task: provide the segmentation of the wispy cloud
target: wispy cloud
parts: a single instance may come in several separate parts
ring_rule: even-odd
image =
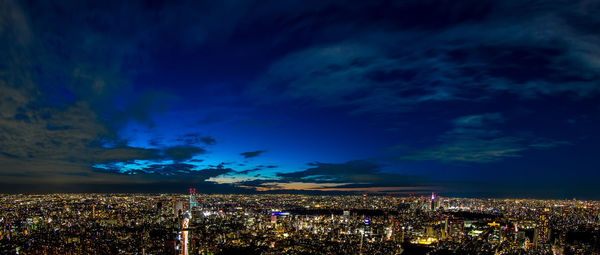
[[[470,162],[485,163],[497,161],[508,158],[520,157],[524,151],[531,149],[546,149],[571,144],[570,142],[553,140],[548,138],[533,138],[528,135],[508,135],[500,129],[499,125],[503,123],[505,119],[500,113],[486,113],[484,114],[463,116],[453,120],[454,127],[439,137],[439,144],[423,149],[418,149],[406,155],[400,157],[400,159],[407,160],[430,160],[446,162]]]
[[[202,144],[207,145],[214,145],[218,142],[213,137],[209,136],[204,136],[200,134],[194,133],[189,133],[191,134],[186,134],[176,140],[176,142],[182,142],[188,145]]]
[[[504,117],[499,113],[484,113],[486,114],[473,115],[469,115],[457,118],[454,121],[454,125],[457,127],[478,128],[482,128],[486,126],[492,125],[504,122]]]
[[[253,158],[258,156],[266,152],[266,150],[257,150],[259,151],[244,152],[239,154],[241,155],[245,158],[247,159],[249,158]]]
[[[537,139],[530,143],[529,146],[536,149],[548,149],[562,146],[566,146],[573,145],[573,143],[568,141],[563,141],[547,139],[541,138],[542,139]]]
[[[478,8],[477,22],[447,18],[446,22],[438,24],[426,18],[409,22],[401,29],[385,27],[373,31],[369,29],[357,29],[361,39],[340,37],[334,42],[322,43],[290,53],[272,64],[268,70],[251,86],[251,94],[260,95],[268,94],[267,102],[292,100],[303,105],[313,107],[353,107],[355,112],[376,112],[405,111],[423,103],[455,101],[478,101],[494,98],[507,93],[525,100],[537,99],[543,96],[571,95],[573,99],[597,96],[600,91],[598,84],[600,62],[597,57],[600,53],[600,38],[589,29],[582,27],[579,21],[584,20],[592,23],[599,20],[584,9],[591,5],[584,1],[539,4],[515,2],[484,2],[480,4],[456,4],[451,8],[458,13],[470,12]],[[409,3],[398,4],[394,11],[400,13],[411,10],[418,11],[426,6],[435,11],[441,7],[424,4]],[[340,25],[323,25],[333,31]]]
[[[261,191],[284,190],[338,191],[357,192],[355,191],[370,192],[393,192],[425,189],[425,177],[390,173],[382,171],[383,165],[373,160],[356,160],[343,163],[323,163],[319,162],[309,163],[309,168],[300,171],[281,173],[277,173],[275,178],[257,178],[250,180],[243,180],[238,182],[234,182],[237,186],[254,189]]]

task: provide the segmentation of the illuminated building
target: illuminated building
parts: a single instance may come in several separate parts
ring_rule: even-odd
[[[189,208],[190,212],[194,207],[197,207],[197,201],[195,197],[196,191],[196,189],[194,188],[190,188],[189,191]]]
[[[445,218],[445,222],[444,231],[442,232],[442,236],[444,239],[448,237],[449,235],[449,217],[447,217]]]
[[[431,211],[435,211],[435,206],[436,198],[434,193],[432,192],[430,204],[430,209]]]
[[[540,212],[539,216],[539,220],[536,229],[535,227],[534,238],[534,242],[535,246],[539,246],[548,243],[550,239],[549,215],[549,208],[545,208],[544,211]]]
[[[434,202],[444,201],[443,212],[438,203],[433,213],[423,213],[424,208],[429,211],[432,197],[426,196],[406,202],[407,207],[397,211],[397,202],[384,197],[372,197],[367,204],[361,196],[351,196],[257,195],[195,195],[203,200],[203,210],[187,210],[189,194],[155,195],[116,194],[112,195],[68,195],[70,197],[10,195],[0,199],[0,254],[14,254],[17,250],[23,254],[92,254],[96,253],[121,254],[228,254],[232,251],[242,254],[397,254],[404,250],[409,254],[424,254],[428,251],[439,254],[578,254],[599,254],[600,249],[595,240],[599,240],[597,213],[600,203],[587,201],[577,202],[566,201],[493,199],[445,198],[435,195]],[[550,241],[550,229],[558,229],[554,240]],[[178,204],[182,200],[183,210],[171,213]],[[162,210],[156,208],[172,204],[174,208]],[[326,210],[309,209],[317,204]]]
[[[371,230],[370,226],[371,220],[372,219],[366,218],[364,220],[364,226],[362,230],[361,240],[360,244],[360,248],[362,249],[365,236],[369,237]]]
[[[486,224],[489,226],[496,227],[500,226],[500,224],[495,222],[496,221],[488,223]]]
[[[412,243],[422,245],[430,245],[438,242],[438,239],[433,237],[426,237],[422,238],[418,238],[414,241],[412,241]]]
[[[182,221],[181,229],[182,227],[181,236],[181,255],[188,255],[189,247],[189,236],[188,238],[189,233],[188,228],[189,230],[189,223],[191,218],[191,214],[188,212],[186,212]]]

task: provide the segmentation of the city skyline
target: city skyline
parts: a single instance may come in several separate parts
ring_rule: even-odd
[[[597,185],[600,149],[600,70],[599,1],[374,1],[199,1],[106,2],[84,1],[4,1],[0,1],[0,193],[185,193],[189,187],[206,194],[283,193],[316,194],[438,194],[449,197],[487,197],[576,199],[600,199]]]
[[[600,250],[599,201],[566,200],[453,198],[436,195],[419,197],[377,196],[360,195],[336,196],[253,194],[220,194],[216,195],[196,194],[191,189],[189,194],[65,194],[7,195],[0,197],[0,251],[4,253],[49,254],[87,254],[91,253],[128,254],[305,254],[597,254]]]

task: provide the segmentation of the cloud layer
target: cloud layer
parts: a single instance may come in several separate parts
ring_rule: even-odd
[[[190,184],[220,191],[245,192],[252,190],[406,192],[452,186],[455,180],[438,180],[460,172],[456,166],[502,171],[505,163],[517,162],[530,168],[531,177],[552,170],[557,177],[572,171],[580,176],[595,176],[600,90],[600,38],[598,34],[600,5],[597,1],[348,1],[219,1],[211,2],[183,1],[163,3],[67,1],[29,2],[3,1],[0,5],[0,178],[0,192],[25,189],[17,185],[43,184],[58,190],[61,185],[77,190],[105,185],[116,190],[174,190]],[[553,166],[537,167],[540,161],[538,157],[547,156]]]
[[[375,29],[356,29],[351,38],[339,38],[334,42],[326,42],[288,54],[272,64],[267,72],[254,84],[252,91],[257,95],[269,94],[268,100],[294,100],[298,103],[330,107],[347,106],[355,108],[355,112],[369,112],[374,113],[413,110],[417,105],[433,102],[490,100],[508,93],[522,98],[531,99],[547,96],[570,96],[574,98],[597,96],[599,91],[598,80],[600,63],[597,57],[600,53],[600,39],[590,26],[583,26],[582,22],[592,24],[599,23],[592,10],[598,10],[598,5],[590,1],[558,2],[533,1],[529,2],[501,2],[483,1],[454,3],[449,6],[432,2],[415,3],[409,1],[390,6],[389,12],[425,14],[420,17],[409,15],[410,21],[383,15],[381,19],[390,19],[385,25]],[[323,31],[345,30],[343,24],[323,24]],[[467,13],[472,14],[468,19],[457,18]]]
[[[432,147],[414,151],[412,154],[400,157],[404,160],[432,160],[446,162],[470,162],[485,163],[503,160],[507,158],[520,157],[522,152],[531,149],[548,149],[560,146],[571,145],[570,142],[562,141],[558,141],[546,138],[538,138],[534,139],[529,135],[508,135],[500,129],[504,121],[504,117],[499,113],[486,113],[486,114],[462,116],[453,121],[453,128],[439,137],[439,143]]]
[[[256,157],[266,152],[266,150],[257,150],[259,151],[244,152],[239,154],[242,155],[245,159]]]

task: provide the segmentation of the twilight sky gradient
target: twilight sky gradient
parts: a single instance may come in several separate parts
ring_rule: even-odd
[[[438,192],[444,195],[468,196],[580,198],[600,199],[597,183],[600,178],[600,1],[483,1],[226,1],[24,1],[0,0],[0,192],[184,192],[191,186],[204,193],[302,192],[307,193],[371,192],[400,194]]]

